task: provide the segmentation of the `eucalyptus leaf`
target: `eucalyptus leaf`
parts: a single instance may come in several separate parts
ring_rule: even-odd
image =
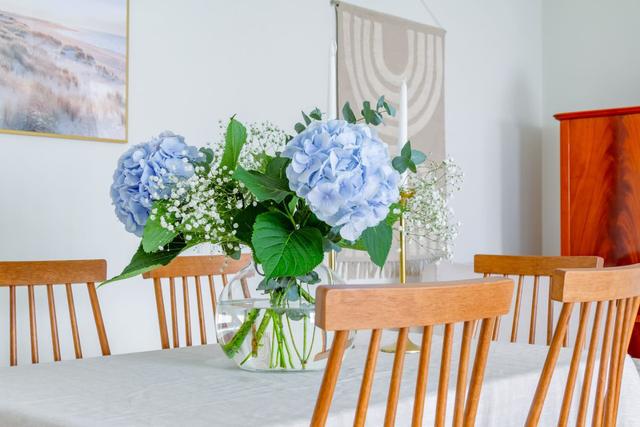
[[[225,147],[220,164],[221,167],[226,166],[231,171],[235,170],[240,153],[244,144],[245,144],[247,136],[246,129],[243,124],[236,120],[235,116],[230,119],[225,136]]]
[[[302,132],[307,128],[303,124],[299,122],[295,124],[294,128],[295,130],[298,134]]]
[[[394,117],[396,114],[396,110],[393,106],[389,104],[385,101],[384,105],[383,106],[388,115]]]
[[[409,141],[407,141],[404,145],[401,150],[401,156],[407,159],[411,159],[412,148],[411,147],[411,142]]]
[[[427,156],[421,151],[413,149],[411,152],[411,158],[412,162],[416,165],[418,165],[426,161]]]
[[[286,216],[278,212],[268,212],[259,215],[256,219],[252,239],[252,243],[256,254],[263,265],[265,277],[294,276],[306,274],[322,262],[323,258],[322,243],[322,235],[318,229],[311,227],[304,227],[297,229]]]
[[[287,316],[290,320],[297,321],[301,320],[305,317],[307,317],[307,312],[303,309],[295,308],[291,308],[287,310]]]
[[[341,248],[338,244],[331,240],[325,237],[324,239],[323,237],[323,251],[326,252],[332,251],[340,252]]]
[[[319,283],[321,280],[317,272],[316,271],[312,271],[305,275],[299,276],[298,275],[297,279],[299,282],[311,285]]]
[[[232,249],[234,250],[228,249],[226,249],[225,252],[226,255],[232,259],[236,260],[240,260],[242,254],[241,250],[237,249]]]
[[[306,125],[308,126],[311,122],[311,120],[307,114],[303,111],[301,111],[302,115]]]
[[[256,289],[258,290],[269,291],[282,288],[286,288],[289,282],[289,280],[285,278],[263,278]]]
[[[368,101],[364,101],[363,104],[363,108],[361,111],[361,113],[367,124],[374,124],[375,118],[375,111],[371,109],[370,102]]]
[[[392,164],[393,168],[400,173],[404,173],[407,170],[408,166],[408,161],[404,157],[398,156],[394,158],[393,157]]]
[[[376,108],[379,109],[383,108],[385,103],[385,96],[383,95],[379,97],[377,101]]]
[[[300,290],[298,285],[294,282],[292,284],[291,282],[287,290],[287,299],[290,301],[296,301],[300,299]]]
[[[310,112],[309,116],[313,119],[316,120],[322,120],[322,113],[319,108],[316,107],[315,109]]]
[[[347,121],[348,122],[353,124],[357,122],[357,120],[349,103],[350,102],[348,102],[344,104],[342,111],[343,119]]]

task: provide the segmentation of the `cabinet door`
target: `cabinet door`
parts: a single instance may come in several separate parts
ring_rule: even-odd
[[[606,265],[623,265],[640,262],[640,114],[566,120],[561,123],[562,225],[562,253],[568,255],[598,255],[604,257]]]

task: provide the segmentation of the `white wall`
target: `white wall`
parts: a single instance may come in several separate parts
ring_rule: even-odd
[[[633,0],[621,0],[605,2],[596,0],[545,0],[543,6],[543,88],[544,135],[542,177],[543,181],[543,208],[544,254],[560,254],[560,231],[559,125],[552,115],[561,112],[640,105],[640,26],[637,21],[640,16],[640,2]]]
[[[296,121],[300,109],[326,105],[327,55],[333,15],[328,0],[300,1],[295,0],[215,2],[204,0],[131,0],[130,101],[130,142],[140,142],[168,128],[185,136],[190,144],[200,145],[217,138],[217,121],[235,113],[244,121],[268,119],[288,128]],[[457,244],[456,261],[469,262],[475,252],[505,252],[536,253],[540,251],[540,132],[542,112],[542,67],[541,0],[467,0],[461,1],[431,0],[430,7],[446,29],[446,109],[448,153],[459,162],[467,175],[463,189],[453,203],[463,227]],[[127,234],[112,212],[108,191],[116,160],[128,145],[0,135],[3,162],[0,171],[0,192],[2,209],[0,259],[11,260],[88,258],[107,258],[110,276],[120,272],[137,246],[137,238]],[[150,283],[137,279],[102,287],[98,290],[113,353],[158,349],[159,345],[153,292]],[[356,3],[431,24],[429,17],[418,0],[386,1],[362,1]],[[88,310],[79,310],[86,355],[99,353]],[[44,295],[39,294],[41,359],[50,358]],[[21,360],[28,360],[26,298],[20,295]],[[7,292],[0,292],[0,330],[8,329],[5,306]],[[0,332],[0,365],[7,364],[7,334]],[[63,293],[58,296],[59,325],[68,326]],[[73,357],[67,331],[62,337],[65,356]],[[78,292],[77,304],[86,306],[83,292]]]

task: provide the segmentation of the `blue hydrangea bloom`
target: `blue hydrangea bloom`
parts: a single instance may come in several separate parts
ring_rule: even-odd
[[[351,124],[342,120],[332,120],[327,122],[316,121],[311,123],[307,129],[296,136],[288,143],[282,155],[292,160],[286,171],[290,187],[299,196],[304,198],[317,217],[331,226],[339,226],[341,237],[351,241],[357,240],[366,228],[377,225],[388,215],[390,205],[399,200],[399,186],[400,176],[392,167],[386,144],[380,140],[374,131],[365,124]]]
[[[194,174],[194,168],[191,162],[200,159],[202,155],[196,147],[188,146],[182,136],[166,131],[150,141],[134,145],[121,156],[113,176],[113,181],[110,191],[116,214],[119,219],[125,226],[126,230],[137,235],[141,236],[154,200],[168,197],[171,190],[171,177],[188,178]]]

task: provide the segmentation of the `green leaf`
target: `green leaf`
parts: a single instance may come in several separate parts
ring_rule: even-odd
[[[254,228],[252,241],[256,254],[261,262],[266,278],[285,276],[298,276],[308,273],[323,261],[322,236],[318,229],[311,227],[296,229],[286,216],[277,212],[268,212],[257,216]]]
[[[304,111],[301,111],[302,115],[306,125],[308,126],[311,122],[311,120],[307,114],[306,115]]]
[[[271,177],[279,179],[286,179],[286,169],[291,160],[287,158],[283,157],[273,157],[267,165],[266,174]]]
[[[232,214],[234,222],[238,224],[238,228],[236,230],[236,237],[244,243],[250,246],[252,245],[251,240],[253,231],[253,227],[256,220],[256,217],[262,213],[267,212],[267,208],[260,204],[249,209],[244,209],[236,211]]]
[[[210,164],[213,160],[214,155],[213,150],[207,147],[202,147],[198,150],[204,155],[204,158],[198,163],[203,163]]]
[[[317,120],[322,120],[322,112],[317,107],[312,110],[309,115],[312,119]]]
[[[408,161],[407,164],[408,168],[414,173],[417,173],[417,169],[416,164],[412,161]]]
[[[269,291],[282,288],[284,289],[288,286],[290,279],[288,278],[264,278],[259,284],[256,289],[258,290]]]
[[[160,200],[153,203],[152,208],[152,212],[156,211],[150,215],[144,227],[142,242],[142,247],[145,252],[151,253],[159,251],[159,248],[164,246],[173,240],[178,235],[178,231],[170,231],[163,227],[162,228],[160,218],[167,213],[167,206],[168,202],[165,200]]]
[[[295,130],[298,134],[304,131],[306,128],[303,124],[298,122],[298,123],[295,124],[294,128]]]
[[[411,158],[412,162],[416,165],[423,163],[426,160],[427,156],[422,152],[415,149],[411,151]]]
[[[296,207],[299,200],[299,198],[295,195],[294,194],[292,198],[287,205],[289,212],[292,216],[295,213]]]
[[[235,170],[240,153],[244,144],[245,144],[247,135],[246,132],[246,128],[240,122],[236,120],[235,116],[231,118],[227,127],[225,138],[225,147],[220,164],[221,167],[226,166],[231,171]]]
[[[399,221],[401,215],[402,207],[400,203],[399,202],[395,202],[389,206],[389,212],[385,220],[385,221],[388,225],[392,226],[397,222]],[[394,211],[398,211],[397,213]]]
[[[323,239],[323,250],[324,252],[328,252],[332,250],[338,252],[341,250],[341,246],[333,241],[325,237]]]
[[[368,113],[372,112],[371,106],[369,101],[364,101],[363,104],[363,116],[365,112]]]
[[[166,245],[164,250],[153,253],[146,253],[141,244],[128,265],[119,275],[104,282],[99,286],[136,276],[154,269],[168,264],[184,250],[188,246],[182,237],[178,236],[170,243]]]
[[[385,102],[385,98],[383,94],[382,97],[381,95],[377,101],[376,108],[376,109],[380,109],[384,107]]]
[[[338,242],[338,246],[342,248],[355,250],[366,251],[366,247],[361,239],[359,239],[355,242],[351,242],[343,239]]]
[[[376,111],[371,108],[369,101],[363,101],[363,108],[361,112],[367,124],[378,125],[382,123],[382,116]]]
[[[283,201],[288,195],[292,194],[288,186],[288,181],[285,179],[280,179],[255,171],[248,171],[238,165],[233,175],[233,178],[243,183],[256,198],[258,201],[273,200],[279,203]]]
[[[411,147],[411,142],[409,141],[407,141],[401,150],[401,156],[406,159],[409,160],[411,159],[412,148]]]
[[[357,122],[357,120],[349,103],[348,101],[343,107],[342,111],[343,119],[347,121],[348,122],[353,124]]]
[[[382,221],[376,226],[367,228],[363,233],[361,239],[372,261],[380,267],[384,266],[390,250],[392,241],[392,227],[384,221]]]
[[[394,116],[396,115],[396,109],[391,105],[390,105],[385,101],[383,106],[388,115],[393,117]]]
[[[399,172],[399,173],[403,173],[407,170],[408,166],[408,161],[404,157],[398,156],[394,158],[393,157],[392,164],[393,168]]]
[[[300,290],[298,285],[294,282],[289,285],[289,286],[287,290],[287,299],[290,301],[296,301],[300,299]]]

